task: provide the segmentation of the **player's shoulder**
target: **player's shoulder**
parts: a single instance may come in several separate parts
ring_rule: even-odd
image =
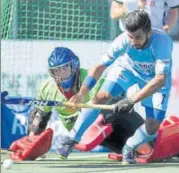
[[[82,82],[83,82],[86,77],[88,73],[88,70],[83,68],[80,68],[80,78]]]
[[[161,45],[167,44],[165,45],[169,44],[173,44],[172,41],[172,40],[169,36],[168,34],[161,30],[157,29],[152,29],[151,44],[151,45],[155,46],[157,44],[163,44]]]
[[[127,31],[122,32],[118,37],[120,38],[124,38],[127,39],[128,37]]]
[[[120,45],[123,44],[129,44],[129,37],[127,33],[127,31],[125,31],[123,32],[117,36],[113,42],[114,42]]]
[[[38,91],[37,96],[39,98],[45,100],[59,100],[59,101],[63,99],[64,97],[62,93],[60,92],[56,83],[53,78],[49,79],[48,79],[44,81],[41,85],[41,86]]]
[[[172,42],[172,40],[169,35],[165,32],[159,29],[157,29],[153,28],[152,31],[153,42],[154,41],[160,42],[163,41]]]
[[[84,73],[87,74],[88,72],[88,70],[84,68],[80,68],[80,73]]]
[[[45,80],[44,80],[41,85],[40,87],[40,91],[42,91],[54,88],[55,87],[56,88],[57,87],[56,83],[53,78],[49,78]]]

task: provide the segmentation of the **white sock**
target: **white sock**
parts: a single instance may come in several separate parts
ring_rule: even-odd
[[[135,149],[140,145],[147,142],[151,141],[155,139],[157,135],[157,133],[156,133],[153,135],[149,135],[147,131],[146,132],[145,124],[144,124],[140,126],[136,131],[133,136],[128,139],[126,143],[128,146],[134,149]]]

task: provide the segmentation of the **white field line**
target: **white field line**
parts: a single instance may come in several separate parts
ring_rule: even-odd
[[[73,156],[69,156],[68,159],[76,159],[91,158],[106,157],[109,155],[105,153],[106,154],[100,154],[88,155],[82,156],[84,155]],[[56,157],[52,157],[40,158],[40,157],[35,160],[46,160],[44,159],[51,160],[59,160],[60,159],[60,155],[58,158],[58,154]]]
[[[108,154],[95,154],[97,155],[93,154],[95,155],[90,155],[86,156],[88,155],[84,156],[72,156],[70,157],[69,155],[69,159],[83,158],[91,158],[102,157],[106,156],[107,158]]]

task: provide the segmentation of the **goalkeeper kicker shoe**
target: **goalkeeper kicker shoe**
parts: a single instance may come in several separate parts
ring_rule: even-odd
[[[136,164],[134,163],[136,163],[135,156],[134,152],[132,148],[126,145],[125,145],[122,150],[123,157],[122,161],[122,165]]]
[[[73,146],[74,146],[76,142],[69,137],[67,136],[63,136],[61,139],[61,146],[56,149],[56,155],[57,153],[60,157],[60,159],[65,160],[66,160],[68,156],[71,152],[73,150]]]

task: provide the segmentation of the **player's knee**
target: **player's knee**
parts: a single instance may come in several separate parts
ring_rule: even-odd
[[[145,122],[145,127],[148,134],[151,135],[155,134],[158,130],[160,126],[161,122],[158,121],[150,118],[147,118]]]
[[[98,92],[93,100],[93,103],[96,104],[102,104],[106,103],[111,96],[110,94],[104,91],[99,91],[101,92]]]
[[[41,109],[36,108],[31,112],[30,117],[30,119],[28,125],[28,135],[32,134],[31,133],[35,134],[39,134],[44,131],[51,116],[51,112],[46,112],[39,110]]]

